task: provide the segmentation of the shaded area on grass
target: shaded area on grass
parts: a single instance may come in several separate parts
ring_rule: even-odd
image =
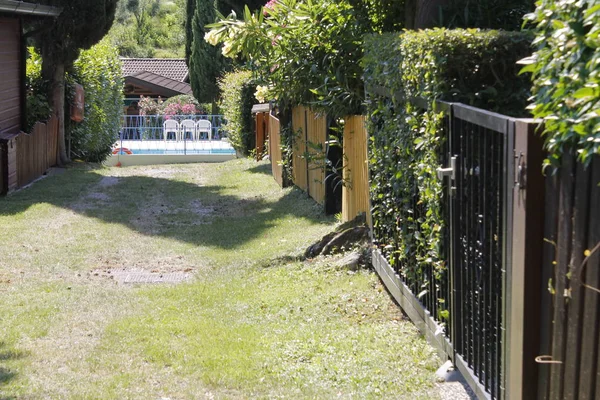
[[[249,169],[248,168],[248,172],[255,173],[259,174],[272,175],[272,171],[271,166],[270,164],[257,164],[257,165]]]
[[[276,225],[278,221],[291,216],[304,219],[313,223],[327,223],[316,205],[298,190],[289,190],[275,201],[260,195],[244,198],[224,193],[227,188],[220,186],[204,186],[179,180],[137,175],[108,178],[94,171],[88,171],[75,177],[75,170],[38,183],[33,187],[0,200],[0,217],[20,214],[36,204],[42,202],[69,209],[77,213],[109,223],[120,224],[149,236],[159,236],[193,244],[219,247],[225,249],[233,249],[259,237],[267,230]],[[260,165],[251,169],[259,170],[268,168],[268,165]]]
[[[0,367],[0,389],[4,386],[10,381],[17,377],[17,373],[15,371],[5,367],[7,363],[11,361],[20,359],[26,356],[25,352],[19,351],[11,350],[5,342],[0,342],[0,362],[4,365]],[[4,397],[0,397],[0,399],[7,399]]]

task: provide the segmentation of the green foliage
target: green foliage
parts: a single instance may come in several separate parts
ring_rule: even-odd
[[[103,161],[110,153],[112,146],[116,141],[121,124],[123,101],[123,83],[121,75],[121,64],[116,50],[105,41],[88,50],[81,52],[80,56],[75,62],[68,81],[83,85],[85,92],[85,114],[84,121],[80,123],[71,123],[68,135],[71,141],[71,151],[75,157],[88,161],[95,162]]]
[[[528,97],[527,81],[517,77],[516,61],[528,52],[530,40],[527,34],[492,31],[435,29],[401,34],[370,35],[365,38],[363,63],[368,94],[367,99],[368,128],[371,138],[369,154],[372,211],[375,241],[404,279],[419,292],[426,275],[443,279],[445,271],[442,237],[445,225],[442,186],[436,175],[436,168],[442,164],[444,138],[442,134],[443,114],[432,105],[436,99],[461,102],[514,115],[522,114]],[[414,106],[410,99],[422,97],[430,107],[426,111]],[[391,96],[381,96],[375,86],[384,86]]]
[[[577,150],[579,161],[588,164],[594,154],[600,154],[600,4],[595,0],[562,1],[544,0],[537,2],[537,9],[527,17],[535,24],[536,37],[534,44],[537,49],[533,57],[522,61],[530,64],[523,68],[522,72],[533,72],[533,94],[534,100],[533,113],[535,117],[543,118],[545,123],[546,145],[549,152],[549,159],[554,163],[558,163],[562,154],[566,151]]]
[[[373,31],[371,20],[366,24],[359,23],[356,11],[348,1],[317,1],[283,0],[269,3],[267,8],[252,14],[249,9],[245,9],[243,22],[234,16],[222,17],[218,23],[211,25],[212,29],[206,37],[207,42],[214,44],[223,43],[223,54],[230,58],[240,57],[247,60],[260,83],[270,87],[270,91],[282,102],[293,104],[304,104],[327,111],[328,115],[337,116],[359,113],[364,96],[361,67],[357,62],[362,55],[361,41],[364,33]]]
[[[468,0],[454,0],[447,3],[441,8],[439,26],[451,28],[476,28],[501,29],[518,31],[521,27],[524,15],[534,9],[534,0],[480,0],[476,1]]]
[[[192,21],[192,28],[193,38],[190,58],[188,63],[190,72],[190,81],[195,97],[202,102],[214,102],[217,98],[219,94],[217,80],[222,75],[223,70],[227,69],[227,64],[222,56],[220,46],[215,46],[204,41],[204,36],[206,32],[205,25],[212,23],[216,20],[216,15],[215,2],[212,0],[197,0]]]
[[[31,132],[34,125],[38,121],[42,122],[47,120],[50,116],[52,111],[46,95],[48,87],[47,82],[43,80],[41,73],[42,65],[42,61],[41,57],[32,46],[28,50],[28,56],[26,64],[26,132]]]
[[[161,0],[122,0],[117,9],[115,23],[108,35],[113,45],[117,47],[120,55],[125,57],[162,58],[176,58],[183,57],[184,52],[186,13],[184,0],[169,1]]]
[[[45,62],[53,63],[57,60],[67,66],[76,59],[81,49],[88,49],[103,38],[112,25],[118,0],[97,0],[91,2],[87,0],[38,0],[39,3],[59,7],[63,10],[56,19],[50,18],[41,19],[42,28],[36,38],[42,49],[41,53]]]
[[[222,95],[221,106],[224,117],[226,121],[224,128],[227,132],[229,140],[233,147],[241,153],[246,154],[252,149],[254,136],[251,109],[253,104],[257,102],[254,96],[256,86],[252,79],[252,74],[248,71],[237,71],[226,74],[219,83],[219,85]]]

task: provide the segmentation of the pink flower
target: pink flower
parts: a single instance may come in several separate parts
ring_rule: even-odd
[[[263,8],[263,14],[268,16],[269,10],[275,9],[274,8],[278,1],[276,0],[269,0],[265,5]]]

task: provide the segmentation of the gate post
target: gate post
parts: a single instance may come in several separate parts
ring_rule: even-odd
[[[515,400],[537,399],[538,367],[535,358],[539,353],[540,311],[542,284],[542,258],[544,215],[544,181],[542,173],[543,153],[543,142],[537,130],[539,124],[530,119],[515,120],[514,175],[512,231],[506,234],[512,236],[512,267],[507,278],[508,291],[507,304],[507,346],[505,354],[506,366],[506,399]]]

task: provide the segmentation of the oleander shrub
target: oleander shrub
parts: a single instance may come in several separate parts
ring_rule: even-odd
[[[536,35],[534,43],[536,50],[533,56],[523,61],[530,64],[523,68],[523,72],[533,72],[533,115],[544,120],[546,144],[549,153],[549,160],[557,165],[564,151],[577,151],[579,161],[588,164],[594,154],[600,154],[600,5],[597,0],[558,1],[553,0],[537,1],[537,9],[526,17],[535,24],[534,31]]]
[[[525,77],[519,77],[516,61],[530,52],[531,37],[527,34],[495,31],[434,29],[425,31],[369,35],[365,39],[363,64],[367,98],[368,129],[371,139],[369,146],[369,160],[371,183],[371,197],[375,244],[386,256],[390,263],[416,293],[420,292],[431,276],[441,279],[445,272],[444,256],[442,247],[445,225],[442,184],[436,177],[436,169],[442,164],[444,139],[442,133],[443,117],[433,104],[436,99],[459,102],[515,116],[524,116],[530,85]],[[411,99],[421,97],[429,107],[428,111],[415,106]],[[447,311],[442,305],[436,318],[442,320],[447,317]]]
[[[222,98],[220,105],[224,118],[226,121],[223,128],[226,132],[230,142],[235,149],[243,154],[248,154],[254,146],[253,118],[251,112],[252,106],[258,102],[255,98],[256,86],[252,78],[252,72],[241,70],[225,74],[219,83]]]
[[[71,144],[71,157],[92,162],[102,162],[110,153],[113,145],[117,139],[123,115],[123,85],[121,64],[117,51],[107,43],[103,41],[87,50],[81,52],[68,76],[68,82],[76,82],[84,86],[85,96],[85,103],[84,120],[79,123],[72,122],[68,123],[67,137]]]

